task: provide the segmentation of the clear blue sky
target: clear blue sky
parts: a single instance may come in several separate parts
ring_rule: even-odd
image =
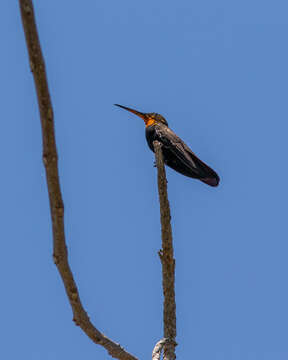
[[[166,117],[171,128],[188,143],[196,154],[220,173],[221,185],[215,189],[167,169],[175,246],[178,341],[177,359],[218,360],[283,360],[288,358],[287,170],[288,96],[288,5],[287,1],[244,0],[122,1],[74,1],[34,0],[41,43],[45,56],[55,115],[61,182],[65,205],[65,221],[70,260],[85,308],[98,328],[141,359],[149,359],[154,345],[162,336],[162,297],[160,264],[157,253],[160,246],[159,209],[153,154],[146,145],[143,121],[113,106],[116,102],[146,112],[158,112]],[[2,170],[0,270],[1,276],[1,359],[47,360],[110,359],[105,350],[93,344],[72,321],[72,314],[60,279],[52,260],[52,235],[45,176],[41,156],[41,132],[33,80],[30,72],[17,1],[3,0],[0,13],[1,51],[1,138]]]

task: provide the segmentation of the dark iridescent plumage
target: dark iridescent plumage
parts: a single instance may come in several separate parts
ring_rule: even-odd
[[[154,152],[153,141],[158,140],[162,145],[162,150],[165,164],[183,175],[193,178],[198,179],[207,184],[214,187],[218,185],[220,179],[216,172],[198,158],[191,150],[168,126],[168,124],[165,118],[159,114],[155,113],[142,113],[132,109],[116,104],[114,104],[141,117],[144,121],[146,125],[146,138],[150,149]]]

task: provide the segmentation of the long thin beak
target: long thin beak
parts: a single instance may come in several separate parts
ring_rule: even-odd
[[[140,117],[145,121],[146,119],[146,114],[130,108],[117,104],[114,104],[114,105],[124,109],[130,112],[135,114]]]

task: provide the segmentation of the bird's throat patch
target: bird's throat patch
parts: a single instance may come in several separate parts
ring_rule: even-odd
[[[150,118],[145,122],[146,126],[147,127],[155,124],[156,122],[154,119]]]

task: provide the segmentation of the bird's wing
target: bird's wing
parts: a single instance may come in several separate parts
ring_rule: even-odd
[[[195,162],[191,156],[192,155],[196,156],[189,148],[173,131],[168,128],[165,129],[165,133],[163,132],[161,128],[156,128],[156,138],[162,143],[164,147],[166,147],[180,160],[182,160],[185,165],[190,168],[196,171],[197,167],[197,166]]]
[[[217,173],[213,170],[206,164],[198,158],[186,144],[170,129],[166,128],[164,133],[161,128],[156,128],[156,136],[159,141],[173,153],[175,157],[182,161],[193,173],[203,179],[207,179],[207,183],[211,184],[211,178],[212,180],[213,186],[217,186],[219,179]]]

